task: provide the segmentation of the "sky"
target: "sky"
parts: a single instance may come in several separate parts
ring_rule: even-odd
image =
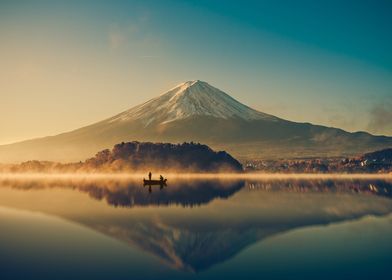
[[[387,0],[359,1],[309,1],[254,1],[178,0],[110,1],[90,0],[58,1],[0,0],[0,144],[65,132],[105,119],[163,93],[178,84],[190,80],[203,80],[224,91],[239,101],[255,109],[293,121],[306,122],[342,128],[349,131],[367,131],[375,134],[392,135],[392,2]]]

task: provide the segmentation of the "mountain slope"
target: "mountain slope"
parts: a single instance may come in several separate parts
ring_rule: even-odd
[[[177,86],[165,93],[157,97],[109,119],[105,123],[110,123],[136,121],[140,121],[146,126],[153,124],[162,124],[178,120],[185,119],[192,116],[207,116],[225,119],[237,118],[245,120],[255,120],[259,119],[272,120],[279,120],[275,117],[252,109],[240,103],[225,93],[203,81],[196,80],[183,83]]]
[[[183,83],[157,97],[108,119],[73,131],[54,136],[30,140],[8,145],[0,146],[0,162],[14,162],[32,159],[64,161],[83,160],[94,155],[98,151],[122,142],[134,141],[177,142],[191,141],[204,143],[215,149],[224,149],[239,159],[252,158],[278,158],[321,156],[349,156],[392,146],[392,137],[374,136],[363,132],[351,133],[338,129],[304,123],[298,123],[284,120],[274,116],[257,111],[237,101],[225,93],[207,83],[198,80]]]

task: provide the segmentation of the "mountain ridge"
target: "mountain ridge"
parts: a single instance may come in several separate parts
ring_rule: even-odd
[[[109,118],[75,130],[56,135],[0,146],[0,162],[16,162],[29,160],[78,161],[91,157],[99,150],[109,148],[118,143],[134,141],[147,142],[165,142],[178,143],[195,141],[205,144],[216,150],[225,150],[238,159],[257,158],[262,159],[304,157],[322,157],[351,156],[385,148],[392,147],[392,137],[382,136],[374,136],[365,132],[350,133],[341,129],[285,120],[253,109],[241,103],[222,91],[200,80],[195,80],[183,83],[158,96]]]

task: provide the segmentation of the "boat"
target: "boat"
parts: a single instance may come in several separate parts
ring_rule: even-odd
[[[143,181],[144,185],[157,185],[166,186],[167,179],[159,180],[148,180],[143,178]]]

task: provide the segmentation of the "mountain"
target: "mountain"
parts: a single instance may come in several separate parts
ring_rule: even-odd
[[[145,126],[165,124],[176,121],[182,120],[196,116],[204,116],[226,120],[235,118],[246,121],[259,120],[269,120],[271,121],[278,120],[278,118],[255,110],[250,108],[245,105],[240,103],[225,93],[205,82],[197,80],[183,83],[177,86],[165,93],[157,97],[109,119],[106,123],[113,123],[135,121],[140,121]]]
[[[102,121],[67,133],[0,146],[0,162],[11,162],[35,159],[44,160],[67,161],[76,161],[83,160],[94,155],[96,151],[107,148],[124,141],[179,142],[191,141],[204,143],[215,149],[228,151],[238,159],[257,158],[282,158],[305,157],[350,156],[392,146],[392,137],[376,136],[363,132],[350,133],[340,129],[304,123],[291,122],[253,109],[237,101],[225,93],[203,81],[196,80],[183,83],[163,94],[142,104]]]

